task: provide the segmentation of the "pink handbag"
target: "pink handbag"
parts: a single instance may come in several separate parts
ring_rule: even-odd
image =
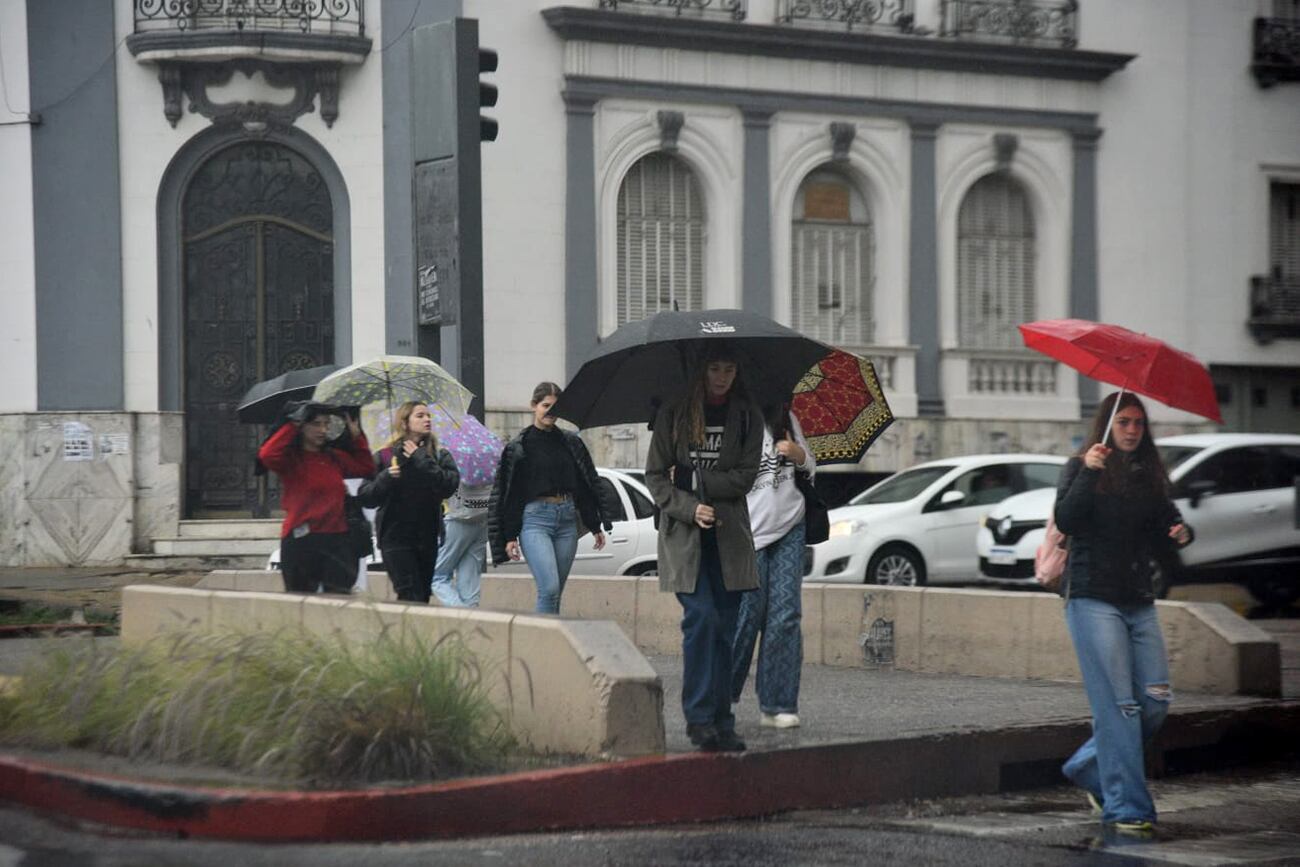
[[[1059,593],[1068,556],[1068,537],[1055,526],[1054,515],[1049,515],[1044,537],[1035,554],[1035,565],[1034,572],[1036,581],[1046,590]]]

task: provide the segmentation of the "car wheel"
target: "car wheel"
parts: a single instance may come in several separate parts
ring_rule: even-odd
[[[1277,574],[1249,579],[1247,586],[1251,593],[1261,605],[1269,607],[1284,607],[1296,601],[1300,596],[1300,583],[1293,579],[1288,580]]]
[[[654,577],[658,575],[657,562],[649,562],[636,565],[628,570],[626,574],[631,577]]]
[[[870,560],[867,571],[867,583],[889,586],[919,586],[925,583],[926,577],[924,561],[915,550],[901,545],[887,545],[876,552]]]

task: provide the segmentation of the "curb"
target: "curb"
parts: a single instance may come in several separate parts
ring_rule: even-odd
[[[0,754],[0,799],[73,819],[173,836],[268,842],[412,840],[598,827],[636,826],[746,818],[799,809],[823,809],[919,798],[983,793],[1059,781],[1058,765],[1088,734],[1087,722],[1071,721],[996,730],[816,746],[741,754],[678,754],[401,788],[314,792],[190,788],[87,773]],[[1270,702],[1234,709],[1194,711],[1171,715],[1160,737],[1161,756],[1169,766],[1181,764],[1170,757],[1202,751],[1221,762],[1227,750],[1276,757],[1278,748],[1292,750],[1300,727],[1300,702]]]

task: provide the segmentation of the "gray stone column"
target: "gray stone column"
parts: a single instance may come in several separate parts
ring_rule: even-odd
[[[944,411],[940,380],[939,294],[937,260],[937,200],[935,154],[938,123],[911,119],[911,190],[909,268],[909,341],[916,346],[916,386],[919,416],[942,416]]]
[[[772,111],[763,109],[742,108],[744,129],[744,180],[742,234],[742,269],[741,306],[748,311],[771,317],[773,312],[771,197],[769,135]]]
[[[1093,129],[1072,134],[1073,148],[1073,161],[1069,306],[1069,317],[1097,321],[1100,314],[1097,278],[1098,269],[1097,250],[1097,202],[1096,153],[1102,130]],[[1097,381],[1079,375],[1079,393],[1081,414],[1086,418],[1092,415],[1098,402],[1099,387]]]
[[[567,131],[566,135],[565,300],[566,380],[574,375],[587,355],[598,343],[598,311],[597,236],[594,137],[594,115],[595,97],[565,93]]]

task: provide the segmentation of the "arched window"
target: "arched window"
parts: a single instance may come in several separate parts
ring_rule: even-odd
[[[705,210],[698,183],[691,169],[682,160],[665,153],[651,153],[634,164],[623,180],[617,201],[617,321],[619,325],[674,308],[689,310],[704,308],[706,233]]]
[[[1032,209],[1021,183],[1004,174],[990,174],[977,181],[966,194],[958,215],[957,244],[957,311],[959,344],[968,348],[1016,348],[1022,346],[1016,325],[1035,319],[1035,230]]]
[[[802,182],[795,201],[792,234],[792,326],[810,337],[841,345],[864,345],[873,342],[874,235],[870,212],[863,196],[849,179],[836,170],[825,168],[814,171]]]

